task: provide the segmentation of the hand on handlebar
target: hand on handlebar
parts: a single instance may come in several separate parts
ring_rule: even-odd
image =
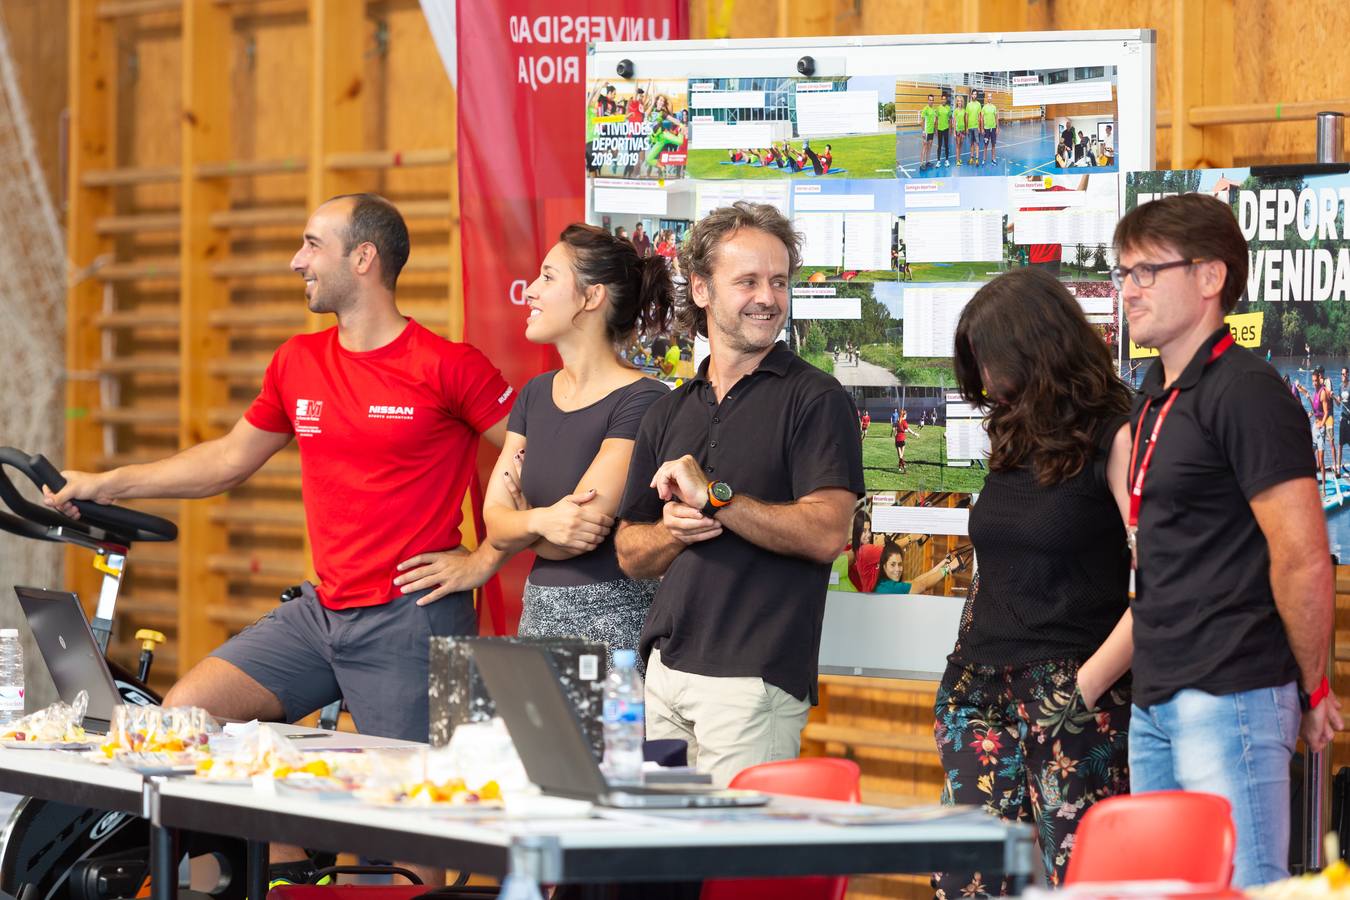
[[[43,485],[43,500],[46,505],[73,519],[80,519],[80,513],[72,501],[79,500],[90,500],[102,504],[112,504],[116,498],[108,489],[107,473],[91,473],[76,471],[62,471],[62,477],[66,479],[66,484],[60,491],[53,493],[47,486]]]

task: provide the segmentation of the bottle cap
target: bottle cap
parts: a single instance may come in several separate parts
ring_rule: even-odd
[[[635,666],[637,657],[636,651],[631,649],[618,649],[613,652],[613,657],[616,668],[631,668]]]
[[[14,628],[0,628],[0,638],[12,637],[17,638],[19,635],[18,629]]]

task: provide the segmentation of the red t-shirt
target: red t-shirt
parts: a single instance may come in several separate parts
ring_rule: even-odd
[[[849,566],[848,573],[849,578],[856,591],[863,593],[873,593],[879,578],[882,547],[870,543],[864,545],[856,551],[853,564]]]
[[[260,394],[244,415],[251,425],[270,432],[296,434],[301,457],[304,505],[322,603],[332,609],[379,605],[400,595],[393,581],[398,563],[420,553],[458,547],[463,499],[475,470],[477,437],[504,417],[514,403],[514,391],[476,347],[444,340],[411,319],[398,337],[384,347],[360,353],[342,348],[336,327],[291,338],[278,349],[266,371]]]

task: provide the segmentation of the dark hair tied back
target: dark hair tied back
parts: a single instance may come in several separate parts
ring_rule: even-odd
[[[662,257],[640,257],[632,243],[595,226],[577,223],[567,226],[559,238],[572,252],[572,266],[580,291],[594,285],[604,285],[609,299],[605,320],[607,336],[616,346],[628,342],[635,334],[654,335],[668,330],[674,310],[674,290],[667,264]]]

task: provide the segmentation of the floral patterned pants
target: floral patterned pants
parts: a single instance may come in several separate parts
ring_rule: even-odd
[[[942,803],[977,805],[1005,820],[1034,822],[1050,884],[1062,885],[1078,822],[1091,803],[1129,790],[1127,743],[1131,694],[1127,675],[1089,709],[1077,690],[1078,661],[1070,659],[1003,667],[949,663],[935,701],[935,736],[945,775]],[[932,882],[937,900],[1009,894],[1006,880],[990,885],[977,873],[935,873]]]

